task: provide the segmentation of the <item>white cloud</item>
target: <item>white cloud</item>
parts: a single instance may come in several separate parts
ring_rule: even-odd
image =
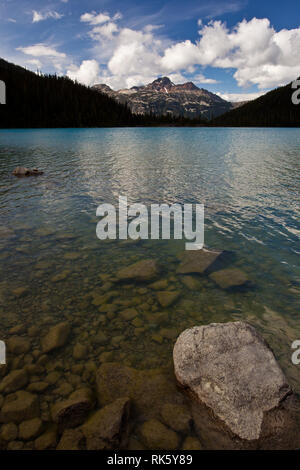
[[[59,13],[55,11],[39,12],[35,10],[33,10],[32,13],[33,17],[32,18],[32,23],[35,23],[49,19],[49,18],[57,20],[62,18],[64,15]]]
[[[89,86],[94,84],[100,80],[99,74],[100,70],[99,63],[95,60],[86,60],[78,67],[74,66],[70,68],[67,72],[67,76],[73,80],[86,85]]]
[[[249,101],[253,100],[265,94],[266,92],[246,93],[223,93],[217,92],[216,94],[225,100],[232,102],[236,102]]]
[[[64,73],[68,59],[66,54],[62,52],[57,51],[55,47],[44,43],[40,43],[29,46],[21,47],[17,48],[17,50],[28,56],[34,57],[35,59],[26,60],[26,62],[34,66],[38,65],[39,68],[44,68],[49,69],[49,65],[53,67],[59,73]]]
[[[194,43],[186,41],[173,45],[166,50],[162,58],[162,63],[166,69],[182,68],[193,65],[211,66],[224,69],[231,68],[236,69],[234,76],[239,86],[257,85],[261,89],[281,85],[295,78],[299,73],[300,35],[300,28],[276,32],[267,18],[261,19],[254,18],[249,21],[243,20],[230,30],[221,21],[211,21],[199,31],[200,39]]]
[[[30,45],[32,46],[21,47],[17,48],[17,50],[22,51],[24,54],[29,55],[36,57],[43,57],[62,58],[66,58],[66,54],[64,53],[59,52],[53,47],[43,43],[38,43],[40,44]]]
[[[89,33],[91,38],[95,40],[108,39],[112,39],[114,34],[118,32],[119,30],[118,26],[113,22],[107,22],[107,23],[101,26],[95,26]]]
[[[89,24],[94,26],[96,25],[100,25],[110,21],[116,21],[122,18],[122,13],[118,12],[112,17],[107,13],[102,13],[102,12],[97,14],[95,11],[93,11],[89,13],[85,13],[81,15],[80,20],[81,22],[85,22]]]
[[[193,81],[197,84],[214,84],[218,81],[197,71],[198,67],[211,67],[233,71],[233,75],[239,87],[257,86],[260,91],[287,83],[300,75],[299,57],[300,53],[300,27],[295,29],[276,31],[267,18],[240,21],[232,29],[220,21],[210,21],[206,24],[198,20],[199,38],[194,42],[189,39],[175,43],[159,35],[156,27],[150,24],[139,30],[123,27],[117,22],[120,18],[119,14],[113,15],[94,12],[82,14],[81,20],[89,26],[88,35],[94,40],[93,59],[102,64],[100,79],[116,89],[144,84],[162,75],[181,77],[180,81],[187,81],[183,74],[194,75]],[[77,70],[78,80],[83,79],[85,83],[92,83],[86,76],[87,65],[85,60]],[[243,100],[246,93],[241,93],[231,99]],[[92,68],[94,77],[99,77],[94,64]]]
[[[91,25],[97,25],[102,24],[110,20],[110,16],[109,15],[105,13],[101,13],[97,14],[96,12],[92,12],[90,13],[86,13],[81,15],[80,20],[81,22],[85,22]]]
[[[196,84],[215,84],[219,83],[219,81],[215,79],[207,78],[202,74],[198,74],[193,77],[193,82]]]

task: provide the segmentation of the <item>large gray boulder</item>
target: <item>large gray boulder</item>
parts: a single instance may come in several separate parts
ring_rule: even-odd
[[[178,338],[173,351],[175,374],[178,382],[186,391],[191,398],[192,412],[198,436],[208,449],[294,449],[300,446],[298,415],[299,406],[287,381],[270,348],[254,327],[242,321],[221,324],[212,324],[205,326],[198,326],[184,331]]]

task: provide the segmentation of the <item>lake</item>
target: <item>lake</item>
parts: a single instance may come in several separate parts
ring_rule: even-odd
[[[40,337],[53,325],[65,320],[71,323],[71,336],[65,346],[54,353],[51,362],[45,359],[40,381],[52,375],[52,382],[40,396],[46,422],[51,404],[61,397],[66,397],[78,386],[93,385],[96,368],[102,363],[115,362],[141,370],[157,369],[173,380],[172,349],[178,334],[190,326],[244,319],[257,327],[272,348],[292,386],[300,394],[299,366],[291,364],[292,342],[300,337],[299,295],[300,291],[299,252],[299,195],[300,129],[176,128],[116,128],[102,129],[0,130],[0,302],[0,341],[18,335],[30,342],[30,351],[12,358],[14,368],[21,368],[41,358]],[[129,203],[197,203],[205,205],[205,245],[207,249],[226,250],[233,254],[231,265],[244,271],[251,281],[249,289],[222,290],[208,276],[193,276],[194,284],[188,286],[176,272],[180,256],[184,251],[184,240],[100,241],[96,236],[96,209],[100,203],[118,204],[119,195],[127,196]],[[165,309],[158,304],[156,290],[147,283],[117,282],[115,275],[119,269],[142,259],[156,258],[163,268],[160,277],[167,287],[178,292],[177,301]],[[11,176],[15,166],[38,167],[45,175],[21,179]],[[134,309],[139,313],[129,320],[121,314],[127,309]],[[75,345],[83,354],[74,354]]]

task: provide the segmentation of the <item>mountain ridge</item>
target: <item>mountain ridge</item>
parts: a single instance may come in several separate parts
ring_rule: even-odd
[[[167,77],[160,77],[147,85],[137,86],[127,89],[114,90],[106,84],[97,84],[91,87],[115,99],[122,104],[127,104],[133,114],[152,114],[158,116],[170,114],[177,117],[181,116],[192,119],[198,117],[204,118],[208,120],[219,116],[235,108],[238,105],[227,101],[215,94],[205,89],[197,87],[192,81],[176,85]]]

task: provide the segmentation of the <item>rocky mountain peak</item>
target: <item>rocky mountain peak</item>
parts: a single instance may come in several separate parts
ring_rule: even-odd
[[[150,84],[145,87],[146,88],[149,90],[164,92],[168,91],[175,86],[173,82],[167,77],[161,77],[155,80]]]

